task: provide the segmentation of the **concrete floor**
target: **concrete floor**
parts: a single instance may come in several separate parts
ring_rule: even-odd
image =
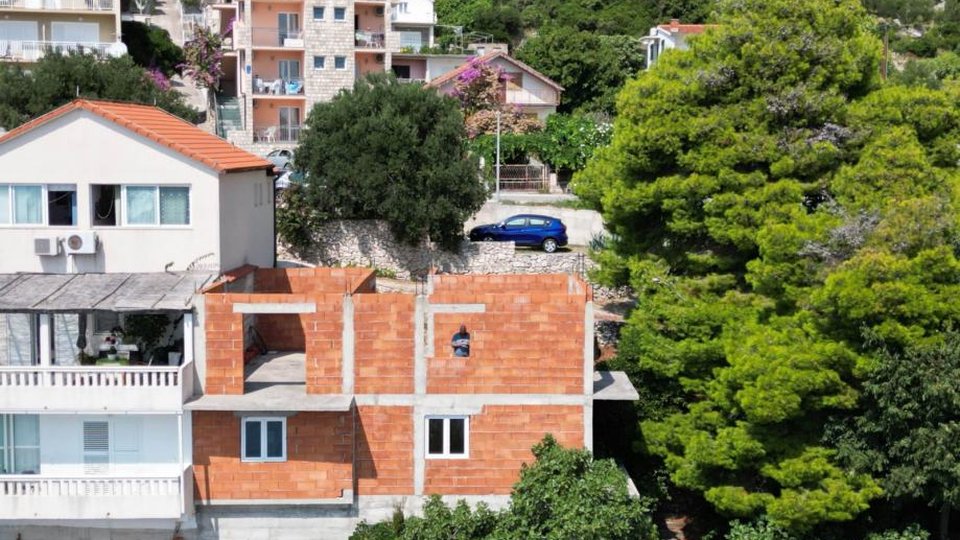
[[[276,384],[305,386],[305,352],[276,351],[258,356],[245,366],[244,371],[245,389],[248,391]]]

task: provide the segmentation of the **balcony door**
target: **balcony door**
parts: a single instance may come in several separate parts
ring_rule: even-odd
[[[301,78],[300,65],[300,60],[281,60],[278,62],[279,72],[279,78],[285,81],[290,81],[295,79],[299,80]]]
[[[288,38],[295,39],[300,39],[300,13],[278,13],[278,26],[280,46],[284,45],[284,40]]]
[[[141,420],[134,416],[128,417],[114,417],[107,420],[95,420],[83,421],[82,428],[83,469],[85,474],[94,475],[122,472],[123,467],[139,463],[142,433]]]
[[[279,107],[279,126],[280,140],[285,141],[296,141],[299,133],[300,125],[300,107]]]

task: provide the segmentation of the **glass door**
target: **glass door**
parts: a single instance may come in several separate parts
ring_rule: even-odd
[[[279,45],[284,46],[284,40],[288,38],[293,39],[300,39],[300,34],[299,13],[278,13]]]
[[[284,141],[297,141],[300,128],[300,107],[279,107],[279,140]]]

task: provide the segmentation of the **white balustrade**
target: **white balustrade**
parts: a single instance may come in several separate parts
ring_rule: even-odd
[[[0,60],[4,59],[34,61],[38,60],[48,53],[68,53],[72,52],[85,53],[94,53],[101,56],[120,56],[126,52],[126,47],[121,43],[91,42],[30,41],[26,40],[10,40],[0,39]]]
[[[0,9],[8,8],[15,9],[55,11],[113,11],[115,4],[114,0],[0,0]]]
[[[167,388],[180,386],[180,368],[163,366],[121,367],[67,366],[27,366],[23,367],[13,366],[0,367],[0,388],[9,387],[97,387],[101,388],[126,387]]]
[[[6,518],[39,519],[159,519],[180,518],[184,508],[183,481],[181,476],[158,477],[53,477],[30,475],[2,475],[0,479],[0,514]]]
[[[180,477],[133,477],[111,478],[59,477],[42,477],[31,475],[0,475],[0,497],[103,497],[180,496]]]

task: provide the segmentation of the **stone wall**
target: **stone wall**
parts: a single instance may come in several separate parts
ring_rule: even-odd
[[[313,249],[299,257],[288,254],[282,245],[278,247],[280,260],[294,259],[321,266],[356,266],[371,267],[404,279],[426,275],[432,267],[443,273],[462,274],[485,273],[496,274],[582,273],[596,266],[584,253],[572,252],[547,253],[515,247],[514,242],[463,242],[458,252],[450,252],[426,243],[419,246],[410,246],[396,241],[385,222],[373,221],[344,221],[329,222],[317,230]]]

